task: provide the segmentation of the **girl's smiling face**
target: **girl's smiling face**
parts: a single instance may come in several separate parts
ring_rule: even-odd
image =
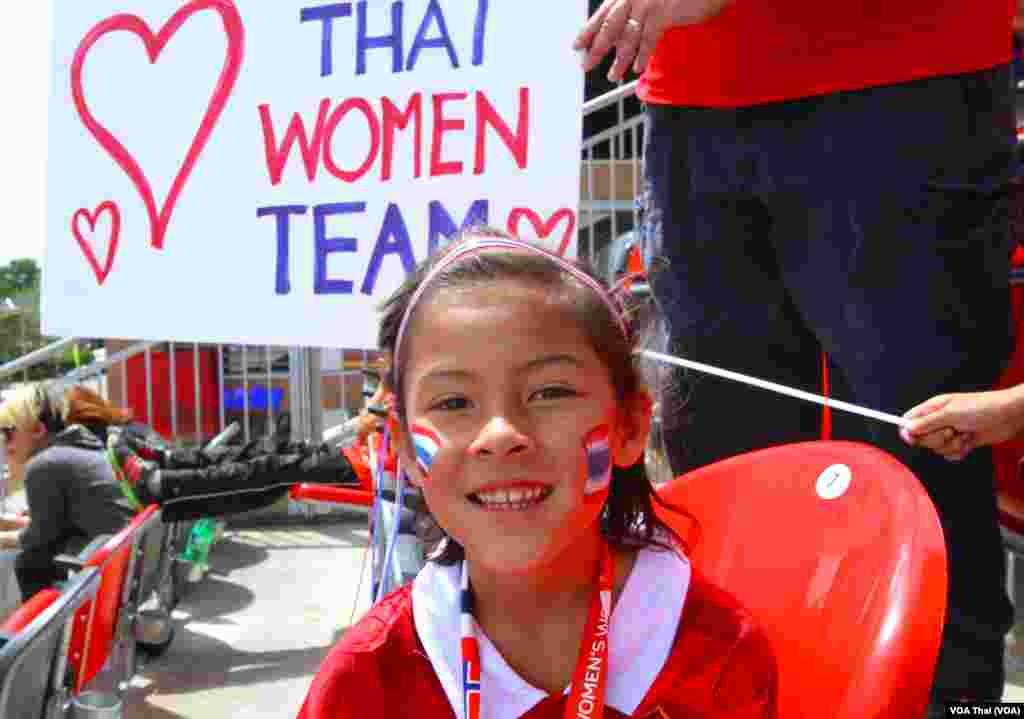
[[[407,428],[418,424],[434,432],[441,441],[426,478],[418,470],[408,434],[401,443],[403,463],[419,486],[437,523],[464,548],[470,561],[504,572],[522,572],[545,564],[594,531],[606,494],[584,495],[584,437],[601,424],[611,427],[613,455],[641,455],[646,437],[636,433],[625,441],[620,433],[615,393],[608,370],[571,313],[542,289],[507,282],[439,296],[420,306],[406,345],[403,385]]]

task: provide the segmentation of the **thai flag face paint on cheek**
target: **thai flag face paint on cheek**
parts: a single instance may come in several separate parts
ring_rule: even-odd
[[[589,432],[583,440],[586,465],[586,477],[584,489],[584,494],[589,495],[605,490],[609,487],[612,474],[612,460],[609,436],[609,430],[606,425],[602,425]]]
[[[435,456],[441,447],[441,438],[435,431],[421,425],[416,424],[411,427],[411,431],[416,457],[416,462],[421,474],[425,478],[429,476],[430,469]]]

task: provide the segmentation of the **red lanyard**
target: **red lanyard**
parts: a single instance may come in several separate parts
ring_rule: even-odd
[[[565,711],[565,719],[599,719],[603,716],[607,681],[610,619],[614,578],[611,552],[607,543],[603,541],[598,589],[591,603],[582,644]],[[469,589],[466,563],[463,561],[460,598],[461,606],[464,712],[465,719],[481,719],[482,694],[479,646],[475,633],[475,622],[472,616],[472,595]]]

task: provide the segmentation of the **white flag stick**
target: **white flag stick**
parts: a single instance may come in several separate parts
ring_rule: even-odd
[[[898,416],[867,408],[804,391],[717,367],[649,350],[640,350],[639,353],[651,359],[754,386],[788,396],[830,407],[834,409],[849,412],[905,428],[910,421]]]

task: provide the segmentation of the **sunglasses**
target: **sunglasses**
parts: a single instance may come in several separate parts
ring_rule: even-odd
[[[0,428],[0,434],[3,438],[5,442],[10,442],[16,430],[16,428],[12,426],[4,426]]]

